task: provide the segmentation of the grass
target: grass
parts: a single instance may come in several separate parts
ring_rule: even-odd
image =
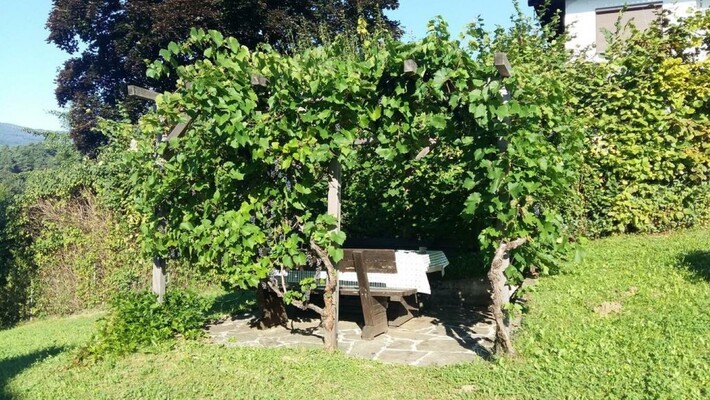
[[[415,399],[456,398],[556,399],[617,398],[701,399],[710,397],[710,229],[700,229],[665,235],[616,237],[590,243],[586,261],[566,267],[564,274],[542,279],[532,296],[531,309],[515,339],[520,357],[439,368],[391,366],[308,350],[223,348],[199,342],[178,342],[172,350],[154,354],[138,354],[89,366],[72,367],[73,348],[89,340],[97,314],[31,322],[0,333],[0,398],[284,398],[302,399],[337,398]]]

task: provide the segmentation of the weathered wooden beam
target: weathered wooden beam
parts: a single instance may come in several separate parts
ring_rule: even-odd
[[[430,139],[430,145],[424,148],[414,157],[414,161],[418,161],[422,159],[428,155],[434,148],[437,144],[439,142],[435,139]]]
[[[416,62],[412,59],[405,59],[404,62],[403,68],[405,76],[406,75],[412,75],[416,74],[418,66]]]
[[[500,52],[496,52],[494,58],[494,63],[501,77],[506,78],[512,76],[513,72],[512,66],[508,60],[506,53]]]
[[[333,230],[341,230],[341,189],[342,169],[338,159],[333,159],[330,164],[328,171],[329,179],[327,201],[328,199],[327,213],[336,218],[336,225]],[[333,295],[335,303],[334,327],[333,327],[335,344],[337,344],[339,315],[339,304],[340,286],[336,271],[336,283]]]
[[[151,286],[153,293],[158,296],[157,301],[162,304],[166,291],[166,261],[161,257],[153,257],[152,282]],[[127,93],[129,97],[134,97],[155,102],[159,93],[154,91],[133,85],[127,85]],[[160,214],[159,208],[155,211],[159,216]],[[160,137],[157,140],[158,144],[161,139]],[[160,166],[160,161],[158,158],[157,162]]]
[[[170,140],[174,138],[177,138],[183,135],[185,131],[189,128],[192,123],[192,118],[188,116],[186,122],[184,123],[178,123],[171,131],[168,136],[166,140]]]
[[[152,282],[152,292],[158,296],[158,302],[161,303],[163,302],[166,291],[166,283],[165,264],[165,260],[160,257],[156,257],[153,259]]]
[[[364,139],[362,138],[358,138],[360,139],[356,139],[353,144],[356,146],[360,146],[372,144],[377,143],[377,139],[373,138]]]
[[[133,85],[127,85],[127,92],[129,97],[135,97],[151,101],[155,101],[159,93],[154,91]]]
[[[258,74],[252,74],[251,77],[251,82],[252,86],[268,87],[268,79],[262,75]]]
[[[419,161],[425,157],[430,153],[431,149],[428,145],[427,147],[424,148],[415,156],[414,161]]]
[[[328,171],[329,176],[328,193],[328,206],[327,210],[328,214],[336,218],[337,222],[335,229],[339,230],[341,226],[341,166],[337,159],[333,159],[330,164]]]

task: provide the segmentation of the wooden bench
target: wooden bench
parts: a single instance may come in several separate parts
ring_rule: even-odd
[[[400,326],[414,317],[413,312],[418,312],[417,288],[390,288],[371,284],[367,273],[397,273],[397,268],[394,250],[344,249],[344,259],[338,265],[338,270],[342,272],[356,272],[358,283],[357,287],[344,286],[340,288],[340,296],[359,296],[364,319],[364,323],[361,338],[365,340],[371,340],[376,336],[387,332],[389,326]]]
[[[417,288],[399,288],[389,287],[381,282],[371,282],[367,273],[398,274],[394,250],[352,249],[344,249],[344,258],[338,263],[337,267],[340,272],[356,272],[357,282],[340,280],[340,296],[359,296],[364,320],[361,338],[365,340],[371,340],[376,336],[387,332],[389,326],[400,326],[414,317],[414,312],[418,312]],[[286,324],[287,319],[285,310],[282,300],[269,290],[260,289],[257,293],[257,301],[262,311],[262,317],[258,324],[262,327],[269,327]],[[287,280],[287,284],[297,284],[302,278],[315,276],[315,271],[290,271]]]

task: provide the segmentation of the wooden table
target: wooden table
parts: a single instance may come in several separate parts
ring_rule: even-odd
[[[443,252],[437,251],[424,252],[371,249],[344,249],[344,258],[337,264],[341,296],[359,296],[365,323],[362,330],[362,339],[369,340],[380,334],[386,333],[390,326],[400,326],[414,317],[419,310],[418,293],[431,294],[426,274],[432,272],[443,272],[449,262]],[[276,311],[276,299],[270,299],[269,295],[262,294],[262,298],[259,302],[264,310],[264,315],[277,316],[271,324],[272,326],[285,317],[285,309],[280,305],[282,311]],[[315,271],[289,271],[285,277],[287,284],[297,284],[305,278],[325,279],[324,273],[317,277]],[[279,272],[275,270],[274,275],[278,276]]]

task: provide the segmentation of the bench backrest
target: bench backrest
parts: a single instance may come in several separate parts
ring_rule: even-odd
[[[355,268],[355,263],[354,252],[361,254],[362,262],[365,271],[372,273],[386,273],[397,274],[395,250],[367,249],[344,249],[344,256],[337,266],[338,270],[342,272],[357,272]]]

